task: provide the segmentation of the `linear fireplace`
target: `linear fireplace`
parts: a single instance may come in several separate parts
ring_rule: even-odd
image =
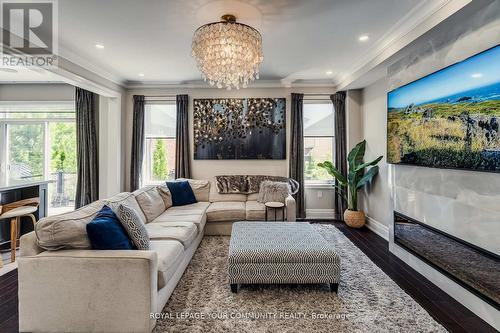
[[[404,215],[394,211],[394,242],[401,246],[484,300],[500,310],[500,256],[485,250]]]

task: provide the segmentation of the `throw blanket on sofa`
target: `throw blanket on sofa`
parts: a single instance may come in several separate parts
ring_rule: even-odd
[[[247,194],[258,193],[260,186],[261,182],[268,180],[288,183],[290,181],[287,177],[276,176],[254,175],[222,175],[220,176],[215,176],[215,180],[218,193],[223,194]]]

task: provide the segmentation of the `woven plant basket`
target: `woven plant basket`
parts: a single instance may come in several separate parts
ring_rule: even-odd
[[[344,220],[346,224],[350,227],[355,228],[360,228],[364,226],[365,224],[366,217],[364,212],[362,211],[354,211],[346,209],[344,213]]]

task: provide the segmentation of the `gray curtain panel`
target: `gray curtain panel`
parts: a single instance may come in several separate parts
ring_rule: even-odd
[[[291,93],[291,122],[290,127],[291,129],[290,138],[291,136],[289,163],[289,177],[295,180],[299,183],[299,190],[294,196],[296,201],[297,213],[298,218],[306,218],[305,209],[304,173],[304,152],[303,129],[303,98],[304,94],[296,93]]]
[[[132,136],[131,159],[130,182],[130,191],[134,191],[140,187],[140,181],[143,161],[144,151],[145,131],[144,127],[145,119],[145,96],[141,95],[133,95],[133,131]]]
[[[175,178],[191,178],[190,155],[190,149],[188,125],[188,95],[177,95],[176,98],[177,115],[176,124],[176,149],[175,172]]]
[[[99,188],[98,149],[98,96],[93,93],[81,88],[76,87],[75,101],[76,121],[77,157],[77,180],[75,202],[75,210],[94,201],[98,200]]]
[[[343,175],[347,177],[347,155],[346,132],[346,115],[345,104],[346,92],[342,91],[329,96],[334,106],[334,112],[335,126],[334,130],[335,140],[335,159],[334,164]],[[347,202],[339,195],[335,192],[334,202],[335,218],[339,220],[343,220],[343,213],[347,208]],[[334,182],[338,185],[337,181]]]

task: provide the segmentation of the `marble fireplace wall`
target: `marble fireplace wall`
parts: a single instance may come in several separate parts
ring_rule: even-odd
[[[380,174],[370,186],[360,196],[362,209],[367,213],[370,227],[381,235],[389,233],[389,247],[392,252],[417,271],[494,327],[500,331],[500,318],[498,310],[393,242],[393,210],[397,210],[404,214],[468,241],[500,255],[500,174],[459,170],[449,170],[411,166],[387,165],[385,158],[380,162]],[[378,81],[364,88],[362,92],[361,123],[363,137],[367,140],[366,160],[386,154],[386,146],[387,92],[496,45],[500,42],[500,0],[474,0],[460,11],[444,21],[397,54],[392,59],[386,76]]]
[[[500,255],[500,174],[481,172],[402,166],[390,166],[393,209],[487,250]],[[388,91],[424,76],[496,45],[500,42],[500,1],[479,1],[473,3],[444,22],[414,46],[414,50],[388,68]]]

